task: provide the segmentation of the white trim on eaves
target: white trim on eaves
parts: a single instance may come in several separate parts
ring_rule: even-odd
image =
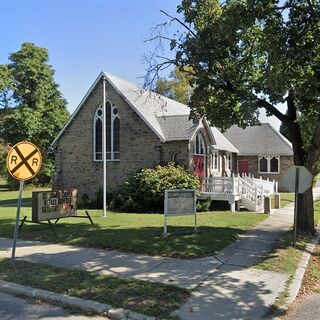
[[[132,108],[141,118],[149,127],[157,136],[162,142],[165,142],[165,139],[163,135],[156,131],[150,123],[142,114],[127,98],[119,89],[108,76],[106,73],[102,72],[105,77],[106,77],[108,81],[113,87],[117,92],[117,93],[123,97],[123,98]]]
[[[80,110],[82,106],[85,102],[97,84],[100,80],[103,75],[103,72],[101,72],[97,78],[91,86],[82,100],[78,106],[72,114],[59,133],[50,146],[53,147],[60,138],[73,119],[77,114]]]
[[[105,72],[101,72],[97,78],[91,86],[86,94],[78,106],[72,114],[61,130],[60,132],[51,144],[51,148],[55,145],[62,135],[74,118],[76,116],[91,93],[102,78],[105,77],[107,80],[116,91],[132,108],[139,116],[148,126],[156,135],[161,141],[161,142],[165,142],[165,137],[158,132],[157,132],[146,118],[139,111],[127,98],[119,89],[108,76]]]

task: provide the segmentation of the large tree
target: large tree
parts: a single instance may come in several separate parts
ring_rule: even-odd
[[[155,79],[157,73],[172,64],[178,67],[190,66],[193,74],[190,85],[193,89],[190,101],[193,118],[198,118],[205,115],[212,124],[225,130],[234,124],[244,127],[259,124],[259,114],[261,109],[265,109],[268,116],[276,116],[281,122],[293,146],[295,164],[305,166],[314,175],[320,152],[320,0],[231,0],[223,2],[216,0],[183,0],[178,9],[179,17],[171,17],[168,23],[177,22],[181,30],[170,41],[171,49],[175,51],[175,57],[151,60],[148,75]],[[313,206],[312,189],[299,196],[298,221],[298,230],[314,234]],[[279,103],[286,103],[287,111],[282,113],[278,107]],[[170,38],[159,36],[161,40]]]
[[[50,144],[61,129],[67,119],[69,114],[66,108],[66,102],[59,90],[54,78],[54,70],[48,63],[49,58],[47,49],[38,47],[31,43],[23,43],[20,50],[9,55],[9,63],[5,65],[0,65],[0,107],[2,111],[0,114],[1,120],[0,137],[8,144],[12,145],[21,140],[27,140],[33,142],[41,148],[45,155],[46,159],[42,176],[42,182],[49,182],[53,166],[53,157],[49,150]]]

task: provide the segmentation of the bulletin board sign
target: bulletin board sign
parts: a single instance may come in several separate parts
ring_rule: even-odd
[[[194,215],[195,226],[193,230],[197,231],[196,203],[196,190],[189,189],[187,190],[165,190],[164,211],[164,234],[168,233],[167,232],[167,218],[170,216],[181,216]]]
[[[77,201],[77,189],[70,189],[68,190],[45,191],[35,192],[32,193],[32,222],[38,223],[36,222],[46,221],[54,219],[58,219],[68,217],[72,217],[77,215],[76,201]]]
[[[196,190],[165,190],[165,215],[173,216],[186,215],[194,215],[196,212]]]

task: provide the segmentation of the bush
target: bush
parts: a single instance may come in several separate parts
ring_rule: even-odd
[[[209,196],[207,199],[201,200],[197,200],[197,202],[196,206],[197,212],[206,212],[210,210],[211,206],[211,202],[212,202]]]
[[[159,211],[163,211],[164,193],[165,189],[194,189],[198,190],[200,186],[200,182],[198,178],[191,173],[187,172],[183,167],[171,164],[164,166],[158,166],[152,169],[143,169],[129,178],[121,187],[111,204],[111,208],[131,212],[138,212]]]

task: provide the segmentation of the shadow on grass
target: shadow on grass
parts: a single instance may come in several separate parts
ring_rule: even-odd
[[[0,200],[0,207],[9,207],[7,208],[13,207],[17,207],[18,199],[17,197],[16,199],[12,199]],[[27,197],[29,198],[23,198],[22,201],[22,207],[26,207],[28,208],[32,207],[32,197]]]
[[[161,284],[129,279],[122,279],[117,277],[105,276],[74,269],[70,269],[48,266],[21,261],[16,261],[16,267],[18,271],[13,273],[9,260],[0,260],[0,279],[13,282],[20,284],[51,291],[81,298],[88,299],[110,304],[114,307],[118,307],[129,308],[138,312],[142,312],[148,315],[167,318],[172,311],[180,307],[190,296],[189,290]]]
[[[3,191],[10,191],[10,187],[7,182],[6,179],[5,179],[2,177],[0,177],[0,192]]]
[[[69,223],[65,222],[54,225],[56,235],[53,234],[49,227],[50,226],[25,223],[19,233],[19,237],[23,239],[58,243],[113,250],[151,255],[160,255],[168,257],[175,257],[188,259],[212,255],[221,250],[238,238],[238,234],[244,233],[243,229],[227,227],[199,227],[200,233],[193,233],[193,227],[172,226],[168,226],[168,231],[172,234],[168,237],[163,236],[163,227],[113,228],[116,226],[105,227],[101,228],[99,225],[91,226],[89,222],[79,223]],[[1,219],[0,232],[3,237],[12,237],[14,223],[14,219]]]
[[[66,247],[64,251],[54,251],[44,244],[40,244],[39,248],[32,253],[29,249],[19,251],[20,243],[17,252],[25,253],[30,261],[58,266],[59,264],[69,268],[89,270],[99,274],[111,274],[123,277],[129,277],[154,273],[148,280],[165,282],[176,279],[182,283],[191,282],[196,285],[207,278],[206,287],[202,287],[205,294],[197,295],[182,312],[187,313],[194,309],[196,313],[195,318],[199,315],[197,310],[209,309],[213,312],[212,319],[220,312],[225,315],[224,319],[231,319],[236,315],[243,319],[256,319],[256,307],[265,312],[264,296],[271,293],[268,281],[257,278],[253,281],[247,278],[241,266],[231,265],[216,269],[221,264],[213,257],[194,260],[177,260],[171,261],[167,259],[146,257],[105,250],[91,250],[81,247]],[[201,227],[201,234],[182,235],[167,237],[161,237],[162,227],[148,227],[125,229],[94,228],[84,223],[72,224],[62,224],[55,226],[58,234],[54,241],[73,244],[80,244],[84,240],[100,243],[101,247],[119,249],[125,243],[127,248],[132,246],[132,252],[155,254],[160,251],[165,256],[167,252],[171,257],[174,253],[187,258],[193,258],[192,253],[200,256],[206,252],[211,256],[219,246],[223,247],[237,238],[237,234],[244,232],[236,228]],[[62,277],[55,279],[61,272],[53,272],[38,279],[33,279],[35,283],[45,280],[44,286],[49,284],[51,287],[53,279],[59,285],[72,280],[74,289],[70,291],[70,286],[68,293],[81,292],[95,298],[93,293],[81,289],[88,288],[88,284],[64,274],[65,282]],[[46,226],[29,225],[20,233],[25,238],[32,235],[43,241],[53,236]],[[141,305],[138,297],[148,298],[148,293],[144,288],[143,291],[134,291],[125,306],[131,308]],[[97,300],[103,297],[119,297],[124,294],[115,286],[110,296],[106,285],[104,290],[97,293]],[[147,313],[154,315],[165,314],[156,310],[159,296],[169,293],[158,291],[158,297],[150,296],[155,302]],[[178,232],[191,231],[192,227],[177,227],[171,226],[171,231]],[[229,297],[224,296],[221,292],[233,292]],[[100,301],[117,305],[116,301]],[[157,289],[151,288],[152,294],[157,294]],[[179,308],[178,302],[171,310]],[[120,288],[125,290],[125,286],[120,283]],[[30,243],[25,242],[24,246],[29,247]],[[260,236],[267,236],[269,232],[266,232]],[[29,275],[22,279],[32,279]],[[90,278],[87,283],[95,283]],[[70,233],[73,239],[68,240]],[[147,311],[145,308],[136,311]],[[256,253],[248,252],[248,256]],[[118,306],[124,306],[122,301]],[[212,305],[218,307],[212,309]],[[243,303],[248,307],[244,308]],[[33,268],[23,268],[29,270]],[[210,279],[207,274],[211,274]],[[11,223],[10,219],[7,223]]]

